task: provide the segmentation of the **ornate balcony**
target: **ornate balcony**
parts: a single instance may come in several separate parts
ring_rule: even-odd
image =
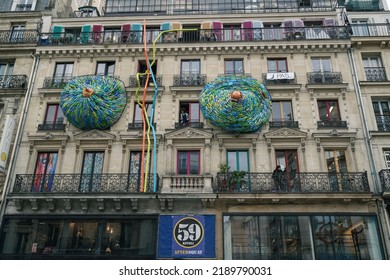
[[[67,76],[63,76],[59,77],[47,77],[44,79],[43,88],[58,88],[62,89],[70,80],[74,78],[75,77]]]
[[[317,121],[317,127],[320,128],[347,128],[347,122],[339,119],[327,119],[323,120]]]
[[[380,82],[387,81],[386,72],[384,67],[366,67],[364,68],[366,75],[366,80],[369,81],[373,81]]]
[[[182,74],[178,75],[174,75],[173,86],[204,86],[206,85],[207,77],[206,75],[202,74]]]
[[[307,72],[308,83],[311,84],[339,84],[343,82],[341,73],[339,72],[309,72],[308,74]]]
[[[92,175],[70,174],[38,175],[30,174],[16,174],[15,184],[12,193],[29,193],[33,194],[50,193],[131,193],[136,193],[140,192],[140,179],[138,174],[96,174]],[[147,193],[153,193],[153,186],[154,178],[153,174],[149,174],[148,177]],[[158,185],[158,175],[157,177],[157,187]]]
[[[47,130],[54,131],[64,131],[66,125],[64,124],[60,121],[56,122],[47,122],[38,125],[38,131],[49,131]]]
[[[201,122],[198,120],[192,120],[188,122],[177,122],[175,123],[175,127],[176,129],[186,127],[199,128],[203,128],[204,126],[203,122]]]
[[[137,76],[135,75],[131,75],[129,78],[129,86],[132,87],[138,87],[137,78]],[[139,79],[141,88],[142,87],[144,87],[146,82],[147,77],[145,76],[140,76]],[[156,81],[158,86],[162,86],[162,76],[157,75],[159,76],[155,76]],[[153,81],[151,77],[149,79],[149,86],[152,87],[153,85]]]
[[[276,180],[272,179],[272,173],[264,173],[231,172],[227,173],[218,173],[216,179],[216,192],[225,193],[271,193],[275,192],[286,193],[295,193],[293,192],[308,193],[369,193],[370,191],[366,172],[358,173],[354,172],[346,173],[302,173],[292,174],[286,173]]]
[[[0,75],[0,89],[22,89],[26,88],[27,84],[27,76],[25,75]]]
[[[0,31],[0,44],[37,44],[38,33],[37,30],[21,30],[15,31],[9,30],[11,31]]]
[[[380,181],[381,185],[381,191],[384,192],[389,192],[390,194],[390,169],[384,169],[379,172]]]
[[[298,121],[291,120],[273,119],[273,121],[270,121],[269,124],[270,129],[280,128],[284,127],[293,128],[299,128],[299,126]]]
[[[295,73],[291,72],[287,72],[289,73],[269,73],[263,74],[263,83],[266,85],[285,85],[297,84],[296,76]]]

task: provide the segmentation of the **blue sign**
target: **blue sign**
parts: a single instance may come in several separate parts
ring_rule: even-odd
[[[194,216],[184,215],[160,215],[159,219],[158,242],[158,258],[216,258],[215,237],[215,215],[198,215]]]

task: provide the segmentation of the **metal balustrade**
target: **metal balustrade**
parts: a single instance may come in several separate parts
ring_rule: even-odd
[[[12,191],[14,193],[137,193],[141,191],[139,174],[121,174],[114,173],[110,174],[95,174],[91,175],[73,174],[48,174],[44,175],[24,174],[18,174],[16,175],[14,187]],[[147,186],[146,193],[153,193],[154,178],[153,174],[148,174]],[[159,178],[157,174],[157,187]]]
[[[51,130],[64,131],[66,125],[59,121],[57,122],[47,122],[38,125],[38,131],[44,131]]]
[[[216,180],[216,192],[233,193],[270,193],[274,192],[287,193],[293,193],[297,192],[304,193],[348,193],[352,192],[359,193],[367,193],[371,191],[368,183],[367,172],[329,173],[297,173],[293,174],[286,173],[275,180],[271,173],[260,173],[246,172],[239,174],[235,172],[226,173],[218,173]]]
[[[0,31],[0,45],[3,44],[37,44],[37,39],[40,37],[37,30],[10,30],[6,31]]]
[[[269,122],[269,127],[272,128],[280,128],[284,127],[293,128],[299,128],[299,126],[298,121],[290,120],[277,119],[273,119],[273,120]]]
[[[203,122],[200,122],[200,120],[191,120],[187,122],[176,122],[175,124],[175,128],[191,127],[192,128],[203,128],[204,126]]]
[[[343,82],[342,76],[340,72],[308,72],[307,75],[308,83],[311,84],[338,84]]]
[[[173,84],[173,86],[202,86],[206,85],[207,80],[207,76],[203,74],[193,73],[189,74],[186,74],[174,75]]]
[[[365,72],[367,81],[378,81],[382,82],[383,81],[387,81],[386,72],[384,67],[364,67]]]
[[[132,87],[138,87],[137,75],[131,75],[129,78],[129,86]],[[164,78],[160,75],[154,76],[158,86],[162,86],[162,78]],[[146,81],[147,77],[145,76],[140,76],[139,78],[140,86],[145,86]],[[154,86],[152,78],[150,76],[148,83],[149,81],[149,86]]]
[[[218,30],[206,29],[198,29],[198,31],[185,31],[164,33],[156,42],[160,44],[206,42],[240,42],[278,41],[311,40],[350,39],[350,28],[346,26],[316,26],[312,27],[301,27],[299,32],[291,32],[288,28],[280,27],[248,28],[223,28]],[[40,33],[38,41],[38,45],[111,45],[109,44],[139,45],[143,44],[143,31],[126,31],[126,33],[119,31],[110,31],[100,32],[81,32],[69,31],[53,33]],[[150,44],[154,42],[160,32],[160,29],[147,29],[146,32],[147,43]]]
[[[69,76],[61,76],[57,77],[47,77],[44,79],[43,88],[64,88],[64,87],[70,80],[74,78],[75,77]]]
[[[317,121],[317,127],[320,128],[347,128],[347,122],[339,119],[325,119],[323,120]]]
[[[377,125],[378,131],[385,132],[390,132],[390,115],[375,115],[375,117]]]
[[[25,75],[0,75],[0,89],[23,89],[27,87],[27,76]]]

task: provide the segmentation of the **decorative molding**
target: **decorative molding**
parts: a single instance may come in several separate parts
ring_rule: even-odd
[[[305,139],[301,138],[301,147],[303,154],[305,151],[305,143],[306,145]]]
[[[99,140],[104,141],[113,140],[117,137],[116,136],[110,133],[105,132],[95,129],[79,133],[74,135],[74,139],[77,140],[81,141],[86,140]]]
[[[272,150],[272,142],[270,138],[268,139],[266,139],[267,145],[267,149],[270,154]]]
[[[282,128],[270,131],[264,134],[264,137],[267,139],[276,139],[274,138],[281,139],[287,139],[285,138],[294,139],[305,139],[307,138],[307,134],[308,133],[297,130],[289,128],[283,127],[285,128]]]
[[[96,198],[97,204],[97,208],[99,211],[103,211],[105,210],[105,206],[104,199],[102,198],[98,198],[97,200]]]
[[[65,198],[63,199],[64,203],[64,208],[67,212],[68,211],[72,210],[72,203],[70,199],[69,198]]]
[[[137,212],[138,210],[138,199],[131,199],[131,207],[133,212]]]
[[[87,212],[88,210],[88,205],[89,207],[88,203],[88,199],[83,198],[81,199],[80,200],[81,205],[81,209],[83,212]]]
[[[55,210],[55,200],[54,200],[51,198],[47,198],[46,201],[48,204],[48,209],[51,213],[52,212]]]
[[[320,138],[315,138],[317,150],[317,152],[320,152],[321,150],[321,142]]]
[[[161,212],[166,211],[166,199],[159,199],[160,203],[160,210],[163,211]]]
[[[189,139],[187,138],[196,139],[211,139],[213,136],[213,134],[202,130],[189,127],[188,127],[180,129],[176,130],[175,130],[164,135],[167,140],[170,139]]]
[[[17,211],[21,211],[23,208],[23,200],[19,199],[13,199],[14,204]]]
[[[115,198],[114,200],[113,198],[114,206],[115,211],[119,211],[123,208],[122,207],[121,199],[117,198]]]
[[[34,211],[37,211],[39,208],[39,203],[37,199],[29,199],[31,205],[31,209]]]
[[[167,199],[167,206],[169,211],[173,211],[174,207],[174,199]]]

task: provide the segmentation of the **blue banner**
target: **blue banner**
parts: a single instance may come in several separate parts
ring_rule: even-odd
[[[177,258],[181,259],[200,258],[216,258],[215,237],[215,215],[198,215],[194,216],[186,215],[160,215],[159,219],[158,242],[158,258]]]

